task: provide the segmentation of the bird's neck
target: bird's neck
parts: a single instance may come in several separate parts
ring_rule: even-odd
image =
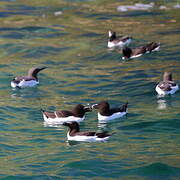
[[[70,128],[69,132],[70,134],[74,133],[79,132],[79,128]]]
[[[109,114],[109,108],[103,108],[99,110],[99,113],[102,114],[106,115]]]

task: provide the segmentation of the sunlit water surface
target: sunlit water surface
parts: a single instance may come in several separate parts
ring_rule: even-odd
[[[104,0],[94,1],[58,1],[34,0],[27,2],[19,0],[0,1],[0,55],[1,59],[0,64],[0,107],[0,140],[0,175],[1,179],[77,179],[180,179],[179,143],[180,123],[180,93],[165,97],[158,98],[154,89],[157,83],[161,78],[164,71],[172,71],[174,79],[180,84],[179,55],[180,33],[179,29],[180,11],[176,2],[154,4],[152,8],[145,10],[136,10],[118,11],[117,7],[121,5],[134,5],[136,1],[108,1]],[[99,131],[106,130],[113,134],[109,141],[102,143],[73,143],[67,142],[67,128],[62,126],[54,127],[48,127],[44,125],[40,109],[52,110],[59,109],[71,109],[76,103],[89,104],[97,103],[102,100],[108,100],[113,107],[129,102],[128,116],[107,124],[98,124],[96,111],[87,114],[85,121],[80,126],[82,130],[95,130]],[[161,51],[145,55],[136,59],[123,61],[119,50],[109,51],[107,47],[107,33],[109,29],[115,30],[119,34],[130,35],[134,38],[131,47],[139,46],[151,41],[161,41]],[[40,84],[34,88],[15,90],[11,89],[10,82],[15,75],[24,75],[31,66],[46,66],[50,67],[39,74]],[[142,2],[149,4],[149,0]]]

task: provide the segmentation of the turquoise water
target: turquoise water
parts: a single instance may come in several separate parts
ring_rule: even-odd
[[[10,1],[0,1],[0,58],[0,95],[0,124],[1,128],[0,159],[0,178],[4,180],[19,179],[89,179],[146,179],[180,179],[179,151],[180,115],[180,96],[179,92],[173,95],[162,98],[158,98],[154,89],[157,83],[162,77],[163,71],[171,71],[175,80],[180,84],[179,56],[179,30],[180,10],[173,7],[177,2],[156,2],[153,8],[145,11],[137,10],[130,10],[123,12],[116,11],[119,5],[133,5],[137,1],[109,1],[105,0],[93,1],[61,1],[55,0],[51,2],[47,0],[35,1],[8,0]],[[129,101],[128,115],[109,124],[98,124],[96,111],[87,114],[85,121],[81,125],[82,130],[107,130],[114,135],[106,143],[73,143],[67,142],[67,128],[62,126],[54,127],[48,127],[44,125],[40,109],[52,110],[59,109],[71,109],[76,103],[91,104],[107,99],[113,107],[117,106]],[[107,50],[107,32],[111,28],[119,34],[129,34],[133,36],[134,40],[130,47],[135,47],[151,41],[161,41],[161,51],[150,54],[131,60],[123,61],[121,54],[118,50],[112,51]],[[41,66],[41,65],[50,67],[39,74],[40,84],[34,88],[15,90],[11,89],[10,82],[14,76],[25,74],[27,70],[33,66]],[[158,9],[164,4],[168,9]],[[54,12],[62,12],[55,16]],[[150,1],[141,1],[146,4]]]

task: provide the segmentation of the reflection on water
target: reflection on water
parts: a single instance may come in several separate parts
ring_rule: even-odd
[[[98,123],[98,128],[103,129],[105,129],[107,125],[107,123]]]
[[[119,6],[118,5],[117,10],[123,12],[130,10],[145,10],[143,11],[148,10],[154,7],[154,3],[145,4],[137,3],[134,5],[125,5]]]
[[[158,100],[157,101],[158,105],[157,109],[162,110],[167,108],[166,100],[160,99]]]
[[[44,123],[44,127],[58,127],[63,124],[61,123],[62,124],[58,123],[52,123],[44,122],[43,125]]]
[[[121,12],[125,12],[130,10],[131,11],[143,11],[152,10],[152,8],[158,8],[162,10],[165,10],[176,9],[180,8],[180,4],[177,4],[172,6],[168,6],[168,7],[164,5],[160,5],[160,6],[154,4],[156,3],[152,2],[148,4],[138,3],[133,4],[135,5],[122,5],[117,7],[117,10]]]

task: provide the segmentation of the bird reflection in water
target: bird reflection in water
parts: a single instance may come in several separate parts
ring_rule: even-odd
[[[157,100],[158,105],[157,109],[162,110],[167,108],[167,105],[166,100],[162,99],[158,99],[160,100]]]

